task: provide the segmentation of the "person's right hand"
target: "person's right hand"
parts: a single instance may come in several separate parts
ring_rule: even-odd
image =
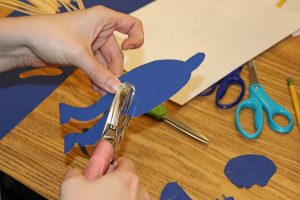
[[[61,186],[61,200],[109,200],[118,200],[122,199],[127,200],[147,200],[151,199],[149,194],[145,190],[141,184],[137,175],[134,163],[130,160],[122,157],[118,158],[115,164],[116,168],[112,171],[106,173],[105,175],[101,176],[105,171],[105,169],[109,164],[112,146],[107,142],[101,142],[98,146],[88,165],[83,174],[81,169],[72,169],[66,172],[64,179]]]

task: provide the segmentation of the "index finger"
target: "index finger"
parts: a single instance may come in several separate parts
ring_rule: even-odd
[[[140,20],[134,17],[127,14],[122,13],[114,11],[112,11],[111,13],[110,11],[110,16],[115,23],[115,29],[120,32],[124,34],[128,35],[128,38],[124,40],[124,41],[120,47],[124,50],[131,49],[141,47],[144,42],[144,33],[142,23]]]

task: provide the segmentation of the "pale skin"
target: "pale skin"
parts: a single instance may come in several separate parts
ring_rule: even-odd
[[[49,63],[63,65],[73,65],[83,70],[89,77],[93,84],[93,89],[97,90],[101,89],[107,92],[115,92],[117,87],[120,83],[117,77],[121,75],[123,67],[123,55],[122,50],[134,49],[140,47],[143,43],[143,30],[141,22],[137,19],[128,15],[113,11],[105,7],[97,6],[90,9],[75,12],[56,15],[49,15],[0,19],[0,39],[1,43],[0,54],[0,73],[13,68],[27,66],[43,67]],[[117,31],[128,35],[127,39],[123,41],[120,48],[112,32]]]
[[[62,14],[11,18],[0,18],[0,73],[13,69],[26,66],[43,67],[49,64],[53,64],[67,66],[76,66],[85,72],[90,79],[94,90],[102,94],[107,92],[114,93],[120,84],[118,77],[122,74],[123,66],[123,50],[139,48],[143,43],[144,37],[142,25],[139,20],[131,16],[117,12],[101,6],[97,6],[90,9]],[[66,172],[61,188],[61,200],[75,199],[96,200],[108,199],[112,200],[123,199],[133,200],[144,199],[150,199],[149,195],[140,183],[134,164],[131,160],[124,158],[119,158],[114,164],[106,169],[110,162],[110,158],[113,154],[113,150],[109,143],[99,143],[97,148],[107,149],[104,151],[96,151],[91,160],[84,171],[80,169],[72,169]],[[129,36],[123,41],[120,48],[113,34],[114,30]]]
[[[96,150],[89,163],[82,174],[82,170],[76,169],[69,170],[65,175],[61,188],[61,200],[77,199],[98,200],[106,199],[113,200],[118,200],[122,199],[131,200],[149,200],[150,198],[149,194],[144,189],[139,180],[134,163],[128,159],[120,157],[111,165],[109,165],[111,159],[113,155],[113,149],[111,144],[105,141],[98,144]],[[93,162],[96,158],[97,162]]]
[[[133,162],[125,158],[118,158],[118,165],[117,169],[112,172],[101,177],[91,182],[86,179],[82,174],[82,170],[78,169],[73,169],[68,171],[65,175],[65,177],[61,187],[62,189],[61,200],[76,199],[98,200],[101,199],[105,200],[136,199],[150,199],[148,194],[145,193],[143,188],[141,188],[139,181]]]

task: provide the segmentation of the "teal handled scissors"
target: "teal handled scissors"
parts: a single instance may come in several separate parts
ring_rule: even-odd
[[[287,133],[291,131],[293,127],[293,120],[292,116],[289,111],[271,99],[265,92],[262,86],[258,82],[258,81],[255,69],[255,65],[254,61],[249,61],[249,70],[250,82],[251,84],[249,90],[250,93],[249,98],[241,102],[238,106],[235,115],[235,121],[238,129],[241,134],[245,137],[249,139],[253,139],[258,137],[261,132],[264,123],[264,119],[263,110],[265,110],[270,128],[276,132],[281,133]],[[257,131],[251,134],[245,131],[242,127],[239,118],[241,109],[249,108],[254,111],[254,124]],[[281,115],[286,117],[289,123],[289,124],[285,126],[281,126],[274,121],[274,115]]]

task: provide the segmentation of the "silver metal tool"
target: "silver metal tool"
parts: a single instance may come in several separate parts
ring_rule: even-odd
[[[161,118],[161,119],[170,125],[178,129],[187,135],[199,141],[207,144],[209,143],[209,139],[202,134],[198,132],[197,132],[189,126],[176,119],[176,118],[169,114],[167,114]]]
[[[134,98],[135,94],[135,87],[132,85],[128,83],[122,83],[120,87],[118,89],[113,100],[104,128],[103,132],[103,136],[102,140],[106,140],[110,142],[114,148],[115,153],[114,154],[114,160],[118,157],[120,149],[120,145],[124,137],[130,118],[129,114],[128,116],[128,111]]]
[[[165,122],[179,130],[185,134],[203,143],[204,143],[208,144],[209,142],[208,138],[204,136],[204,135],[197,132],[189,126],[183,123],[177,119],[172,114],[167,111],[166,107],[161,104],[160,104],[147,113],[149,115],[155,118],[156,119],[161,120]]]

